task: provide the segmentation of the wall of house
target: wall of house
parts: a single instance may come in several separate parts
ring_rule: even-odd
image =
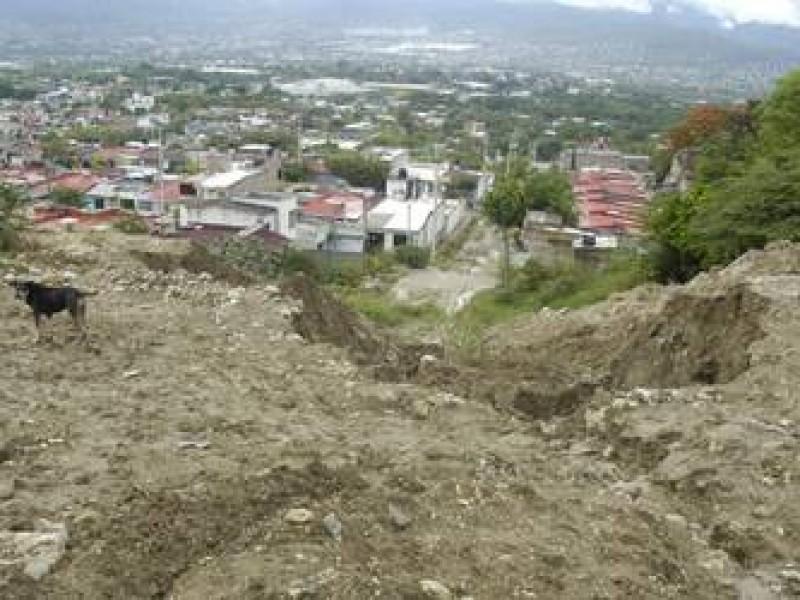
[[[544,227],[529,227],[522,231],[523,243],[538,263],[551,267],[575,262],[575,252],[573,246],[575,235],[567,230],[557,230]]]
[[[263,192],[274,191],[277,180],[277,170],[269,169],[263,169],[247,177],[243,180],[227,189],[225,194],[228,196],[252,194]]]
[[[233,198],[230,204],[234,207],[240,207],[241,211],[250,210],[269,214],[272,220],[272,230],[286,237],[294,237],[296,227],[299,213],[298,201],[285,198],[281,199],[269,199],[268,197],[254,198],[250,198]]]
[[[275,232],[277,226],[275,214],[269,211],[245,210],[236,207],[220,206],[206,206],[204,207],[189,207],[188,212],[188,218],[191,223],[209,225],[220,225],[245,228],[253,227],[260,224],[266,225]]]
[[[363,252],[364,244],[364,240],[363,238],[348,236],[338,236],[334,234],[334,237],[328,240],[324,245],[324,249],[340,253],[353,254]]]
[[[449,202],[440,206],[439,223],[438,222],[439,237],[446,237],[455,231],[459,227],[465,216],[465,206],[463,202]]]

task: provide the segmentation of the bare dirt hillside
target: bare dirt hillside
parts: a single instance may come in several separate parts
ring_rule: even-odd
[[[540,314],[493,334],[480,361],[462,365],[396,344],[305,283],[240,285],[177,269],[188,249],[178,243],[111,235],[49,234],[36,236],[42,249],[20,258],[17,266],[74,270],[79,284],[100,292],[90,300],[86,340],[73,332],[65,315],[54,316],[43,341],[34,344],[32,318],[7,288],[0,293],[0,597],[19,599],[304,599],[708,598],[782,599],[800,597],[800,410],[797,403],[800,320],[800,248],[786,246],[745,258],[724,272],[703,277],[686,288],[642,290],[574,314]],[[166,274],[144,266],[133,249],[174,257],[163,261]]]

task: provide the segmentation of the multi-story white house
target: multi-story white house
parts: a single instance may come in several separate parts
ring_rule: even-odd
[[[393,168],[386,185],[386,195],[388,199],[413,201],[418,200],[430,200],[443,197],[445,175],[449,170],[449,166],[445,163],[406,163],[400,164]]]

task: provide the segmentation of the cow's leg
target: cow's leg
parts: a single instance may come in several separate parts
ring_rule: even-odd
[[[85,325],[86,317],[86,302],[81,298],[79,298],[76,303],[74,308],[73,319],[75,326],[80,332],[82,341],[86,339]]]
[[[34,343],[37,344],[41,341],[40,329],[41,327],[41,315],[38,311],[34,311],[34,315],[35,333]]]

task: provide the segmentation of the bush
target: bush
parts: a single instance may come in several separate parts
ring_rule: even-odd
[[[340,290],[339,296],[344,303],[378,325],[389,327],[394,327],[412,322],[433,323],[441,323],[445,318],[445,313],[441,308],[431,303],[415,304],[400,304],[392,302],[385,294],[373,291],[349,289],[350,290]]]
[[[422,269],[428,266],[430,259],[430,253],[429,249],[410,245],[406,245],[395,248],[394,255],[398,262],[412,269]]]
[[[206,273],[219,280],[225,281],[233,285],[245,285],[251,282],[251,278],[245,273],[211,252],[204,246],[197,244],[192,244],[187,253],[183,254],[137,250],[132,250],[131,255],[152,270],[168,273],[181,269],[194,274]]]
[[[286,247],[280,253],[278,257],[279,273],[285,275],[302,273],[318,281],[321,279],[321,268],[312,256],[305,252],[291,247]]]
[[[477,339],[485,328],[523,314],[549,307],[555,309],[566,308],[575,309],[602,301],[615,293],[625,291],[650,280],[651,275],[646,260],[629,252],[619,252],[604,269],[594,269],[580,265],[567,264],[554,267],[547,267],[533,261],[514,271],[508,289],[487,290],[476,295],[468,306],[457,315],[456,324],[460,334],[469,333],[472,338]]]
[[[20,215],[20,209],[23,203],[23,196],[18,190],[6,184],[0,184],[0,252],[12,252],[18,249],[21,242],[19,232],[22,229],[24,221]]]
[[[394,255],[390,253],[380,252],[375,252],[367,255],[365,270],[368,275],[373,276],[392,273],[397,270],[397,262]]]
[[[229,266],[252,274],[271,278],[278,275],[280,268],[279,252],[270,250],[257,241],[233,237],[229,237],[209,246],[207,251]]]
[[[135,235],[147,234],[150,232],[150,228],[145,220],[136,216],[128,216],[114,223],[113,227],[118,231],[126,234]]]

